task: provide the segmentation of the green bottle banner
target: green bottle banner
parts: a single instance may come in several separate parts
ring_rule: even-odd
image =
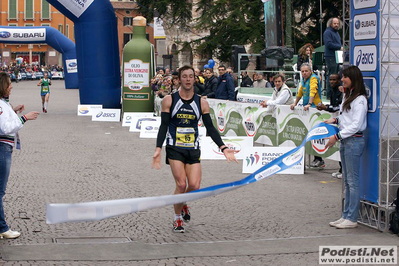
[[[134,18],[133,23],[133,38],[125,46],[123,50],[122,83],[122,108],[123,112],[154,112],[154,95],[151,87],[150,80],[155,74],[155,64],[154,47],[146,38],[146,18],[139,16]]]

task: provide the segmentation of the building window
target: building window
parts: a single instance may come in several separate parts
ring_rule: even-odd
[[[33,24],[26,24],[23,26],[28,27],[33,27],[35,25]]]
[[[70,38],[69,37],[69,26],[67,23],[66,28],[66,32],[65,33],[66,37]]]
[[[34,5],[33,0],[25,0],[25,20],[28,19],[34,19]]]
[[[61,24],[58,25],[58,30],[63,34],[64,34],[63,29],[63,25]]]
[[[126,43],[130,41],[132,38],[133,34],[131,33],[124,33],[124,37],[123,44],[126,45]]]
[[[17,24],[13,23],[9,23],[8,26],[15,26],[13,27],[19,26]]]
[[[128,10],[124,11],[127,13],[125,14],[129,14],[132,13]]]
[[[123,20],[124,26],[132,26],[133,18],[131,17],[124,17]]]
[[[48,23],[42,23],[41,26],[46,26],[50,27],[50,24]]]
[[[41,19],[51,19],[50,14],[50,7],[49,3],[45,0],[40,0],[42,1],[41,10]]]
[[[17,6],[17,0],[9,0],[9,4],[8,7],[9,5],[8,14],[8,19],[17,19],[17,10],[18,12],[17,8],[18,4]]]

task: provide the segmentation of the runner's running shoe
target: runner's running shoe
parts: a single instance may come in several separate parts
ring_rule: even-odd
[[[180,219],[178,219],[174,221],[173,230],[174,232],[179,233],[184,233],[185,230],[183,226],[183,221]]]
[[[190,213],[189,208],[186,204],[184,205],[183,206],[181,214],[183,218],[183,219],[185,222],[189,222],[191,218],[191,214]]]

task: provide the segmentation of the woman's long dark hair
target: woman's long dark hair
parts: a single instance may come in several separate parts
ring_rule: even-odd
[[[343,70],[341,75],[350,79],[352,84],[352,88],[346,88],[347,90],[345,94],[345,97],[343,105],[343,111],[348,111],[351,109],[350,105],[352,101],[356,99],[358,96],[363,95],[367,98],[367,93],[364,85],[363,78],[362,74],[360,70],[357,66],[349,66],[349,67]]]
[[[0,98],[3,98],[9,95],[5,95],[7,94],[7,90],[10,85],[10,80],[9,75],[3,72],[1,72],[0,75]]]

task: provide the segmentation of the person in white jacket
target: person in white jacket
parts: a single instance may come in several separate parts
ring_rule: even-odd
[[[360,204],[360,163],[365,145],[365,140],[363,136],[363,132],[367,126],[367,115],[368,107],[366,90],[364,85],[362,73],[357,66],[351,66],[343,70],[342,75],[342,81],[344,89],[344,98],[340,108],[340,114],[337,118],[333,118],[323,121],[329,124],[338,124],[339,128],[339,132],[335,135],[329,137],[326,147],[332,147],[339,139],[340,143],[340,152],[345,189],[345,197],[343,213],[341,218],[336,221],[330,223],[330,225],[340,229],[354,228],[357,227],[357,221]]]
[[[9,98],[12,87],[10,77],[5,73],[0,73],[0,152],[0,239],[12,239],[20,236],[20,232],[14,231],[11,230],[6,223],[3,205],[3,198],[5,194],[8,179],[11,165],[11,158],[14,146],[19,150],[20,146],[18,132],[23,126],[26,121],[36,119],[39,113],[34,111],[28,113],[20,117],[16,114],[21,112],[25,109],[24,105],[19,105],[13,108],[9,102]]]
[[[294,103],[294,99],[291,91],[285,83],[285,79],[284,75],[280,74],[276,74],[273,78],[273,79],[275,86],[272,97],[272,99],[266,101],[266,100],[259,104],[263,107],[281,105],[290,105]]]

